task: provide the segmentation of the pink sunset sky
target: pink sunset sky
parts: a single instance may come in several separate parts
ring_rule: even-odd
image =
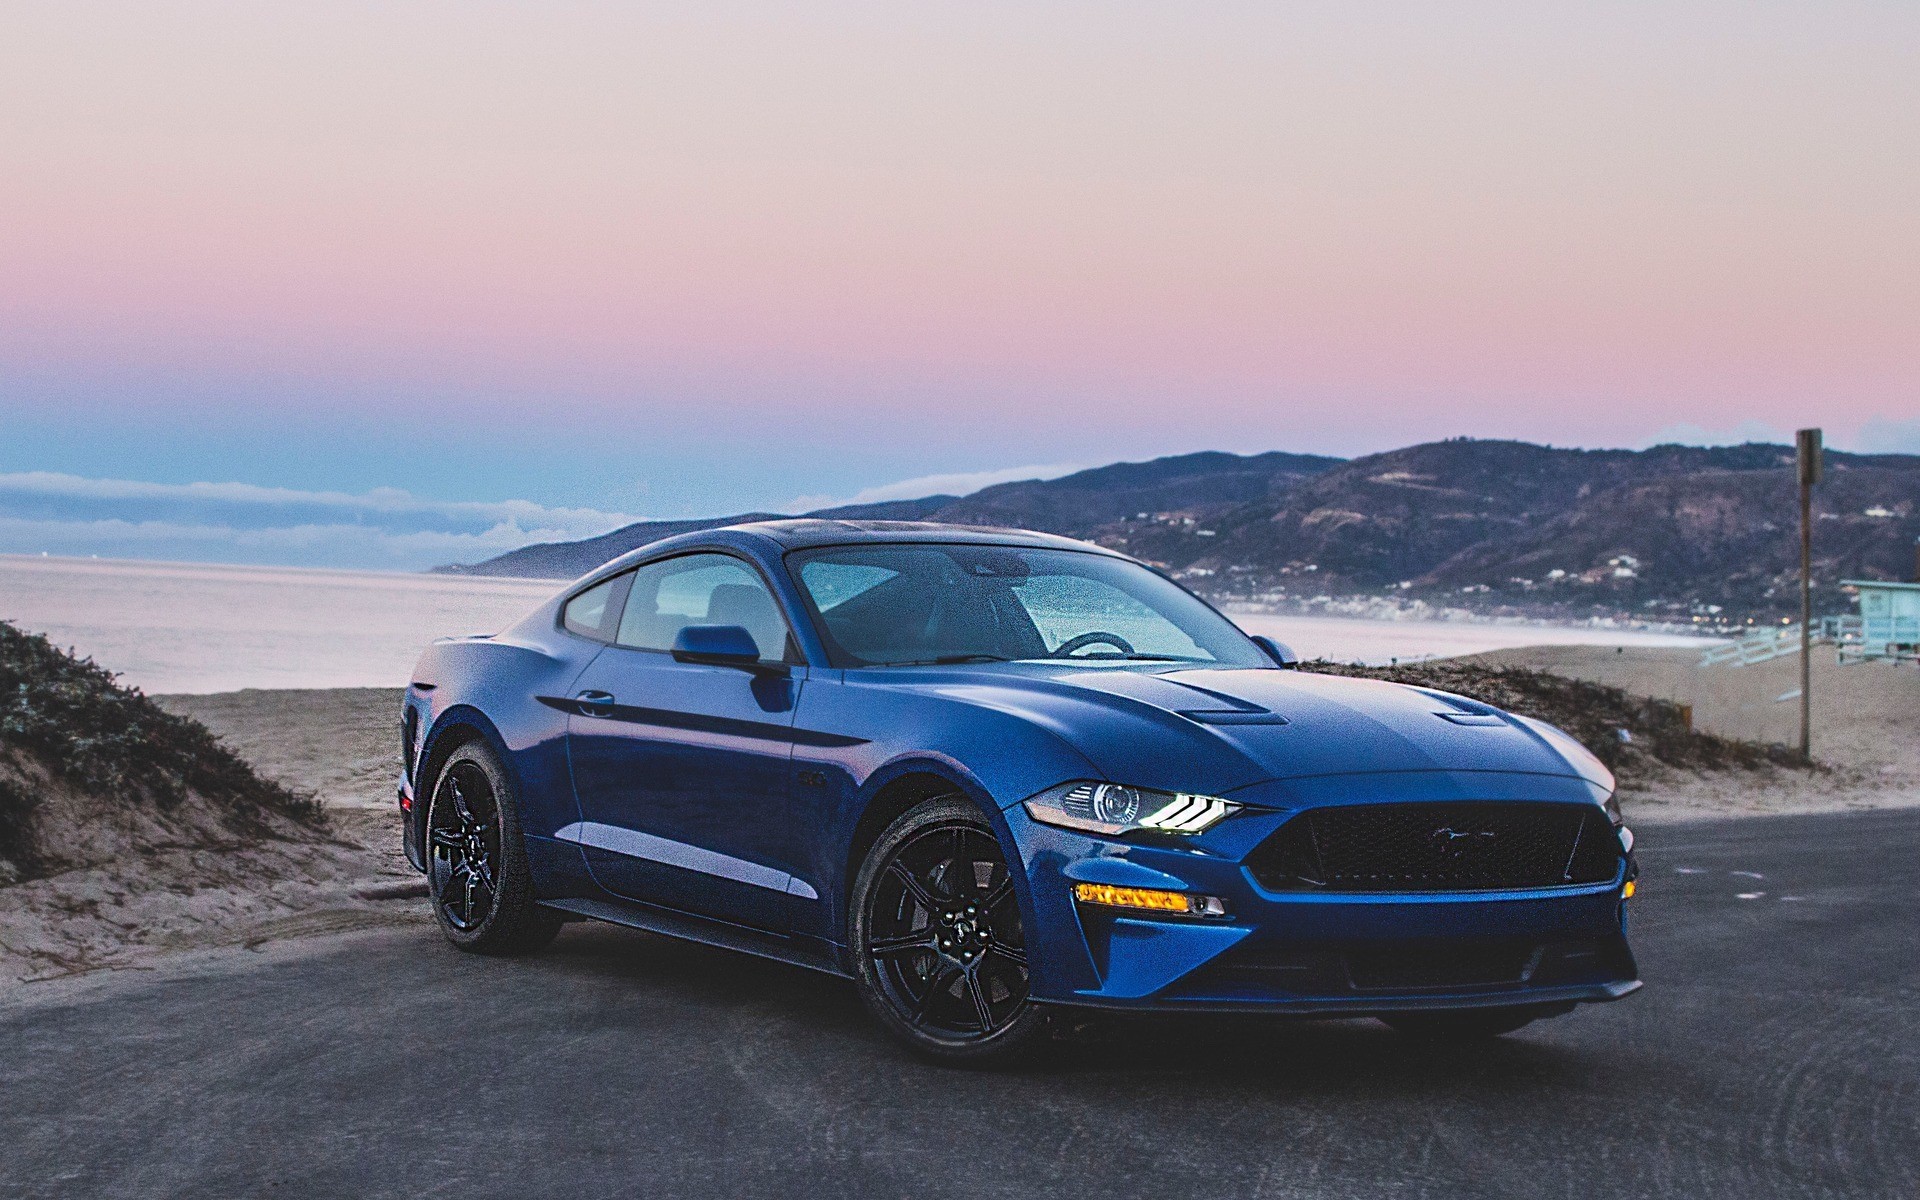
[[[1902,3],[949,3],[20,3],[0,40],[0,412],[0,472],[333,489],[405,488],[450,501],[527,499],[645,516],[720,511],[855,494],[917,476],[1080,465],[1204,448],[1360,453],[1462,433],[1594,446],[1768,436],[1819,423],[1841,447],[1920,451],[1920,6]]]

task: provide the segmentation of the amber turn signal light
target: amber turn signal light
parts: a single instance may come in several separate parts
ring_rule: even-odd
[[[1195,895],[1177,891],[1126,887],[1078,882],[1074,887],[1075,899],[1083,903],[1112,907],[1201,916],[1225,916],[1225,903],[1217,897]]]

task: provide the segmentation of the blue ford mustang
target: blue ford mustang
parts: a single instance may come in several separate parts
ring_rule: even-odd
[[[502,955],[539,949],[570,916],[602,919],[849,975],[881,1024],[918,1051],[951,1060],[1004,1056],[1039,1036],[1058,1007],[1374,1016],[1421,1036],[1488,1036],[1640,987],[1623,928],[1635,868],[1606,767],[1559,729],[1447,693],[1297,671],[1284,646],[1248,636],[1203,602],[1143,564],[1105,549],[1048,535],[906,523],[799,520],[746,525],[668,538],[606,564],[500,635],[438,641],[421,658],[404,702],[401,801],[407,855],[429,878],[436,919],[456,947]]]

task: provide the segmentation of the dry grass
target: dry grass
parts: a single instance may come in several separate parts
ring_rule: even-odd
[[[9,768],[0,772],[0,883],[29,879],[87,860],[83,848],[62,846],[41,828],[47,787],[34,785],[40,777],[103,803],[163,819],[193,798],[214,816],[222,834],[241,839],[271,837],[291,823],[318,831],[325,824],[321,807],[310,798],[262,777],[198,722],[165,711],[138,690],[121,686],[109,671],[0,621],[0,764]]]

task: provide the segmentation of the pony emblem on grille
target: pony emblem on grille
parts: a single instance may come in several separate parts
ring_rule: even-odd
[[[1457,830],[1447,825],[1433,831],[1432,844],[1442,856],[1449,858],[1462,858],[1475,851],[1489,847],[1498,835],[1493,830]]]

